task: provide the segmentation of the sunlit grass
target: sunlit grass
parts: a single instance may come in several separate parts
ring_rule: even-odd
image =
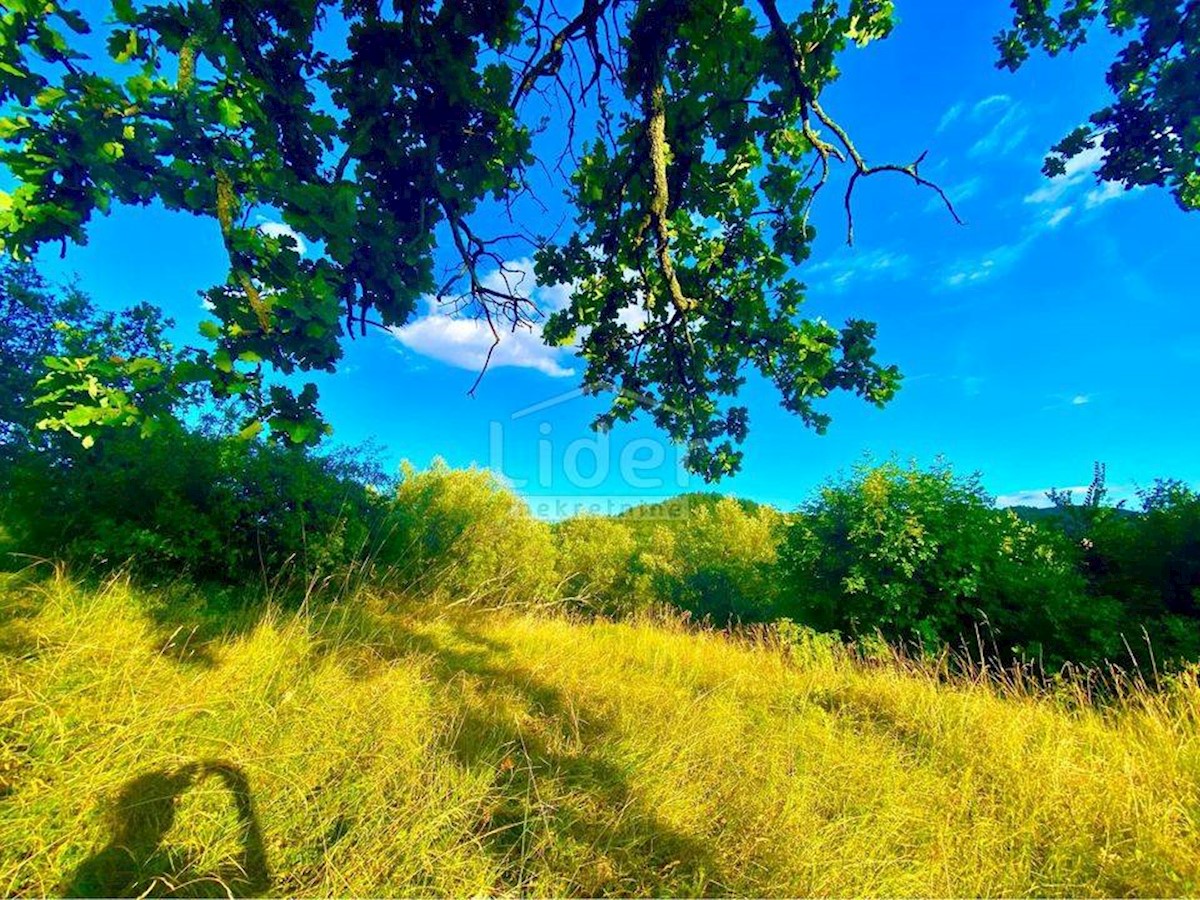
[[[1200,893],[1200,690],[1190,676],[1158,695],[1138,691],[1102,709],[1051,696],[959,681],[951,684],[917,668],[856,663],[832,652],[789,655],[768,642],[737,641],[667,623],[588,624],[546,614],[451,612],[370,595],[306,615],[265,611],[202,618],[181,589],[143,595],[120,580],[87,591],[60,577],[4,590],[0,648],[0,893],[23,895],[93,892],[385,895],[389,894],[1172,895]]]

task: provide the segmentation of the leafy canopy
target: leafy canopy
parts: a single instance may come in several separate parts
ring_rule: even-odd
[[[86,241],[89,221],[114,203],[160,204],[215,219],[229,252],[229,277],[207,293],[214,317],[201,328],[213,345],[196,353],[176,382],[206,381],[219,396],[248,395],[273,432],[295,443],[312,443],[322,434],[311,386],[297,397],[277,384],[265,390],[264,374],[335,369],[343,339],[407,321],[422,294],[456,299],[495,331],[529,326],[541,314],[519,290],[497,290],[478,270],[502,264],[513,241],[535,241],[540,278],[575,286],[573,301],[546,328],[552,340],[576,340],[587,363],[586,389],[615,394],[601,428],[647,408],[672,437],[692,443],[691,467],[712,478],[736,468],[748,415],[732,402],[750,364],[778,385],[785,405],[820,430],[829,422],[815,401],[840,389],[882,404],[897,390],[899,373],[874,361],[873,325],[853,319],[840,328],[798,316],[804,288],[788,271],[807,256],[814,233],[807,212],[838,159],[864,176],[874,171],[819,104],[820,92],[837,77],[837,52],[888,35],[893,5],[885,0],[822,1],[787,22],[772,2],[585,0],[573,14],[554,14],[541,4],[266,0],[145,4],[114,0],[107,16],[83,15],[55,2],[15,0],[0,20],[0,141],[17,188],[0,197],[0,238],[9,252],[25,256],[47,242]],[[566,159],[583,146],[569,189],[578,231],[561,246],[535,235],[505,238],[477,233],[471,222],[484,202],[514,202],[531,189],[532,141],[554,104],[565,102]],[[262,213],[280,217],[315,250],[302,256],[293,240],[253,227]],[[439,236],[456,250],[460,265],[446,282],[435,280],[434,249]],[[915,165],[891,168],[923,182]]]
[[[801,315],[806,288],[792,273],[809,255],[815,232],[808,214],[839,163],[848,174],[842,199],[852,236],[851,195],[862,178],[891,172],[944,195],[920,174],[920,163],[871,165],[820,101],[843,49],[887,37],[893,25],[892,0],[817,0],[786,18],[773,0],[582,0],[572,9],[517,0],[227,0],[145,3],[117,0],[86,16],[53,0],[7,0],[0,22],[0,159],[17,184],[0,198],[0,242],[11,255],[27,256],[46,243],[86,242],[89,222],[114,204],[158,204],[213,219],[228,250],[229,275],[205,294],[214,315],[200,330],[211,343],[161,372],[140,360],[65,359],[46,425],[66,422],[88,441],[112,418],[77,410],[99,404],[94,385],[152,375],[174,390],[205,383],[217,397],[241,397],[255,412],[244,434],[261,429],[295,445],[315,444],[324,432],[311,383],[297,394],[268,375],[336,369],[344,339],[403,324],[430,293],[488,322],[496,339],[543,316],[519,286],[480,275],[534,243],[539,280],[572,285],[571,303],[545,323],[548,340],[575,344],[586,363],[584,388],[613,398],[595,424],[602,429],[646,411],[674,439],[689,443],[688,466],[711,479],[736,470],[749,417],[735,396],[752,370],[776,384],[783,404],[820,432],[830,423],[819,401],[840,390],[883,405],[898,389],[899,372],[875,360],[874,324],[852,318],[839,327]],[[534,138],[554,120],[565,149],[555,168],[566,176],[576,227],[561,243],[516,226],[514,235],[484,234],[476,227],[485,204],[519,205],[537,185]],[[1019,2],[1016,30],[1001,44],[1013,66],[1027,44],[1050,48],[1081,40],[1087,14],[1046,17],[1046,2]],[[1164,79],[1146,104],[1173,118],[1190,109],[1172,65],[1158,64],[1147,77]],[[1194,133],[1172,118],[1155,140],[1175,173],[1181,149],[1194,150]],[[1173,4],[1112,3],[1155,36]],[[1147,183],[1160,176],[1128,168],[1114,152],[1104,176]],[[305,254],[290,236],[254,227],[259,216],[281,219],[312,248]],[[457,268],[437,279],[433,256],[439,240],[457,255]],[[1186,69],[1193,39],[1157,41]],[[128,424],[160,414],[140,409],[117,417]],[[1179,28],[1193,28],[1194,4],[1187,4]]]
[[[1183,210],[1200,209],[1200,3],[1190,0],[1013,0],[1014,26],[996,37],[1000,67],[1016,71],[1036,48],[1053,55],[1079,47],[1099,21],[1114,35],[1129,39],[1108,70],[1107,83],[1114,97],[1111,104],[1091,114],[1088,124],[1077,127],[1053,148],[1043,167],[1048,176],[1064,174],[1067,160],[1098,144],[1106,151],[1098,172],[1099,178],[1131,188],[1148,185],[1167,186]]]

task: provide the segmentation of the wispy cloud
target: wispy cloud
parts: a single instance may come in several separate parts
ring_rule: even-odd
[[[848,289],[852,283],[873,281],[902,279],[913,273],[914,265],[912,258],[902,253],[880,249],[861,252],[844,250],[831,259],[811,265],[806,271],[817,285],[825,289],[839,293]]]
[[[975,176],[960,183],[948,186],[944,189],[953,202],[960,203],[978,194],[984,183],[981,177]],[[934,198],[940,209],[942,205],[939,198]]]
[[[1086,209],[1092,209],[1114,200],[1131,196],[1142,188],[1126,189],[1120,182],[1104,182],[1099,186],[1089,191],[1084,199]]]
[[[1076,409],[1087,406],[1093,402],[1095,395],[1091,393],[1076,392],[1078,393],[1061,393],[1052,395],[1048,404],[1042,407],[1043,410],[1061,410]]]
[[[945,111],[939,121],[936,130],[939,133],[946,131],[952,124],[960,118],[964,110],[965,105],[962,101],[954,104]]]
[[[1061,175],[1052,178],[1024,197],[1026,204],[1043,205],[1058,205],[1065,201],[1080,202],[1086,210],[1091,210],[1117,199],[1134,196],[1141,188],[1126,189],[1120,182],[1096,182],[1096,172],[1105,159],[1105,151],[1097,142],[1066,162],[1066,171]]]
[[[1104,159],[1103,147],[1094,145],[1067,162],[1064,174],[1050,179],[1024,197],[1024,203],[1035,210],[1033,220],[1024,225],[1019,239],[990,249],[973,259],[960,260],[945,269],[941,279],[944,287],[961,288],[982,283],[1011,270],[1036,241],[1048,231],[1057,228],[1077,211],[1080,204],[1089,209],[1110,199],[1112,195],[1105,186],[1082,197],[1083,187]],[[979,102],[974,109],[1002,108],[1009,100],[1004,94]]]
[[[977,135],[967,151],[970,157],[1003,156],[1011,153],[1018,148],[1028,134],[1027,112],[1024,106],[1006,94],[995,94],[971,103],[964,101],[956,102],[944,111],[936,127],[936,132],[940,134],[953,129],[961,134],[973,132]]]
[[[1066,206],[1056,210],[1047,218],[1046,223],[1049,228],[1054,228],[1061,224],[1073,211],[1073,206]]]
[[[1049,179],[1036,189],[1025,196],[1024,202],[1030,204],[1058,204],[1069,194],[1076,193],[1078,188],[1090,178],[1103,161],[1105,154],[1104,149],[1097,142],[1081,153],[1067,160],[1065,172]]]
[[[991,110],[1004,109],[1012,106],[1013,102],[1011,97],[1006,94],[995,94],[982,99],[976,102],[973,106],[971,112],[973,117],[978,117],[983,115]]]
[[[1005,94],[998,94],[979,100],[971,109],[969,118],[974,123],[989,122],[987,129],[969,148],[968,155],[973,157],[990,156],[1003,156],[1012,153],[1024,141],[1029,129],[1026,123],[1027,116],[1024,107]]]
[[[1096,395],[1091,392],[1077,391],[1065,391],[1058,394],[1052,394],[1048,396],[1048,401],[1042,408],[1042,412],[1053,412],[1064,413],[1089,406],[1096,401]]]
[[[978,194],[986,183],[981,176],[975,176],[958,183],[942,185],[944,192],[954,205],[958,207]],[[944,201],[936,195],[931,195],[927,201],[925,207],[926,212],[933,212],[945,215],[946,209]],[[963,210],[959,209],[960,215]]]
[[[1029,234],[1021,240],[1011,244],[997,246],[985,252],[977,258],[969,260],[961,260],[946,268],[943,272],[941,280],[943,286],[950,288],[962,288],[988,281],[1011,270],[1019,261],[1033,241],[1035,235]]]

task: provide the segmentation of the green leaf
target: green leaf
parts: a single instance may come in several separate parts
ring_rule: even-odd
[[[87,21],[81,14],[76,11],[63,8],[57,10],[58,15],[76,34],[85,34],[90,33],[91,29]]]
[[[102,144],[100,148],[100,154],[102,158],[112,162],[121,159],[125,154],[125,148],[123,144],[114,141]]]
[[[136,12],[133,5],[132,0],[111,0],[112,4],[113,13],[116,19],[121,22],[127,24],[133,24],[136,20]]]
[[[92,407],[80,406],[75,406],[65,412],[62,416],[62,421],[67,425],[76,428],[83,427],[93,423],[96,419],[96,409]]]
[[[218,121],[227,128],[239,128],[243,122],[243,111],[241,106],[231,99],[227,97],[222,97],[217,104]]]
[[[112,33],[107,42],[107,49],[110,56],[119,63],[129,62],[138,52],[138,37],[136,31],[129,29],[119,29]]]

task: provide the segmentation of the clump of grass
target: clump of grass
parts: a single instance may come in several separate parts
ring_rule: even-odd
[[[905,665],[868,664],[821,646],[791,655],[769,640],[736,640],[662,621],[615,624],[526,612],[450,611],[365,593],[333,607],[287,614],[264,607],[206,620],[182,587],[147,596],[120,579],[88,590],[61,576],[39,583],[8,584],[0,604],[0,890],[9,895],[84,893],[464,895],[736,894],[759,895],[1174,895],[1200,892],[1200,686],[1186,673],[1162,691],[1130,690],[1103,706]]]

